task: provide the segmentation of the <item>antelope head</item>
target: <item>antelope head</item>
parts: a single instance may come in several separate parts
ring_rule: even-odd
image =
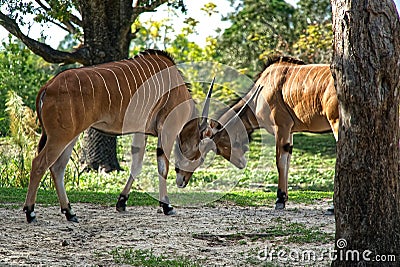
[[[232,112],[228,111],[220,117],[219,121],[211,120],[210,126],[212,131],[209,140],[212,140],[212,144],[208,144],[202,153],[206,153],[212,149],[217,155],[220,155],[229,161],[234,165],[240,169],[245,168],[247,161],[245,154],[249,149],[248,145],[250,138],[240,118],[245,109],[248,105],[258,94],[262,90],[262,86],[258,86],[244,104],[239,111],[232,116]],[[226,121],[226,123],[221,123],[222,121]]]
[[[200,120],[196,118],[188,122],[184,127],[178,137],[175,148],[176,164],[175,162],[176,180],[177,187],[183,188],[188,184],[193,173],[204,161],[205,155],[212,147],[210,149],[210,142],[207,142],[208,134],[211,130],[207,122],[211,96],[215,80],[215,77],[211,83],[205,102]]]

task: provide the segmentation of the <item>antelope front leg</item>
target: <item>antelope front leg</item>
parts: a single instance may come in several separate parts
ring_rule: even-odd
[[[276,148],[276,162],[278,170],[279,176],[278,184],[277,197],[275,209],[285,209],[285,204],[288,198],[288,173],[293,146],[293,138],[292,134],[283,135],[278,131],[277,137]]]
[[[133,182],[137,177],[141,171],[143,164],[143,159],[145,151],[145,148],[147,140],[146,135],[141,133],[134,133],[132,139],[131,151],[132,159],[130,173],[130,175],[124,188],[120,195],[116,204],[116,210],[120,212],[126,211],[126,203],[129,197],[129,195]]]
[[[167,155],[166,155],[164,150],[161,148],[160,143],[160,137],[159,140],[159,145],[157,149],[157,158],[159,185],[159,198],[160,206],[162,207],[164,215],[174,215],[175,213],[174,209],[173,208],[170,204],[169,199],[167,193],[167,183],[166,181],[168,173],[169,167],[169,163]]]

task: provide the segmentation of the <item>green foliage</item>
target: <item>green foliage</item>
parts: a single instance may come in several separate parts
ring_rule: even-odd
[[[232,25],[223,32],[218,44],[218,50],[221,55],[223,62],[237,68],[248,68],[251,73],[260,68],[261,63],[260,59],[262,59],[273,53],[283,54],[288,51],[296,38],[293,20],[295,9],[283,0],[244,0],[237,5],[234,12],[230,14],[225,19],[231,21]]]
[[[311,63],[320,63],[329,62],[332,56],[331,48],[333,40],[332,27],[331,23],[324,24],[320,24],[308,25],[297,41],[293,46],[294,52],[299,58],[306,62]]]
[[[330,59],[326,55],[330,54],[331,46],[331,42],[333,35],[330,27],[331,13],[330,4],[329,0],[301,0],[297,3],[297,7],[294,7],[282,0],[246,0],[238,2],[232,1],[232,5],[238,4],[235,6],[235,10],[224,19],[232,22],[231,26],[225,30],[219,40],[217,50],[224,63],[229,64],[235,68],[246,69],[248,73],[252,75],[262,68],[261,66],[264,60],[274,54],[284,54],[299,57],[309,63],[317,63],[326,62]]]
[[[226,75],[226,67],[220,64],[216,63],[218,60],[216,52],[217,46],[217,39],[210,36],[206,37],[206,44],[203,48],[189,39],[190,34],[196,33],[196,27],[198,27],[199,22],[190,17],[184,20],[185,25],[179,34],[175,32],[174,40],[170,38],[171,34],[174,30],[173,21],[169,18],[158,20],[151,19],[143,22],[138,20],[132,25],[132,31],[137,32],[131,52],[134,55],[146,48],[164,49],[171,54],[182,71],[187,82],[191,84],[191,92],[194,99],[200,102],[204,100],[208,88],[209,82],[211,82],[213,76],[219,77],[219,85],[215,87],[213,97],[222,102],[229,102],[231,98],[239,97],[234,95],[235,89],[239,87],[243,89],[242,79],[237,79],[237,84],[230,82],[225,82],[220,80]],[[216,5],[212,3],[208,3],[201,9],[211,16],[215,11]],[[172,10],[170,10],[171,16],[175,16]]]
[[[205,12],[206,12],[208,16],[210,16],[216,13],[218,13],[218,11],[216,9],[217,5],[215,3],[211,2],[207,3],[200,9]]]
[[[297,4],[296,12],[295,14],[297,23],[298,23],[297,29],[301,31],[301,32],[305,29],[310,25],[318,25],[316,24],[323,25],[329,23],[331,23],[332,19],[332,12],[331,5],[329,0],[299,0]]]
[[[297,23],[297,30],[300,35],[297,41],[294,45],[294,49],[293,54],[308,63],[329,63],[331,58],[332,50],[333,35],[331,22],[332,20],[332,10],[330,0],[300,0],[297,4],[296,14],[295,15]]]
[[[116,248],[109,253],[113,256],[113,261],[117,264],[128,264],[134,266],[153,267],[171,267],[175,266],[184,267],[196,267],[200,265],[188,259],[181,257],[176,258],[178,259],[169,259],[169,257],[163,256],[156,256],[152,250],[135,250],[131,248]]]
[[[10,36],[7,42],[2,42],[3,49],[0,50],[0,80],[2,81],[0,84],[0,95],[5,97],[0,97],[0,136],[4,136],[8,133],[9,125],[9,121],[5,111],[5,104],[7,92],[11,90],[15,92],[21,97],[23,102],[31,109],[35,109],[35,103],[36,95],[40,88],[50,77],[54,70],[52,66],[46,63],[39,57],[35,55],[20,42],[11,38]]]
[[[34,21],[39,23],[50,22],[54,21],[54,19],[59,20],[57,21],[64,22],[69,21],[72,14],[72,11],[76,10],[76,1],[72,0],[48,0],[46,1],[51,8],[46,9],[42,8],[37,8],[34,13],[36,16],[34,19]]]
[[[173,29],[170,18],[165,18],[160,20],[156,20],[150,19],[146,21],[141,21],[139,17],[132,25],[132,32],[136,32],[136,37],[133,41],[133,44],[129,53],[133,56],[139,53],[147,48],[158,49],[165,49],[166,46],[170,41],[169,35]]]
[[[25,187],[28,185],[29,178],[30,165],[33,158],[38,135],[37,133],[38,127],[35,114],[30,108],[25,106],[21,97],[17,95],[14,91],[9,91],[7,96],[6,109],[10,122],[10,142],[15,145],[17,150],[14,156],[9,160],[4,161],[2,165],[3,170],[0,170],[0,173],[11,173],[10,181],[5,181],[5,185]],[[10,153],[6,153],[6,155],[13,155]]]
[[[31,147],[36,141],[35,135],[37,135],[38,125],[36,120],[36,116],[32,109],[24,105],[22,98],[15,92],[11,90],[12,91],[8,91],[6,106],[6,111],[10,120],[10,135],[12,138],[13,142],[21,148],[27,147]]]

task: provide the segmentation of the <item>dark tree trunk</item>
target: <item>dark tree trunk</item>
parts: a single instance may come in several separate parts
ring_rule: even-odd
[[[336,259],[331,266],[399,266],[400,258],[400,227],[399,133],[400,26],[399,19],[393,0],[332,0],[334,40],[334,50],[332,70],[338,95],[340,110],[340,118],[339,139],[337,145],[337,155],[334,198],[336,227]],[[397,262],[377,262],[377,255],[394,255]]]
[[[132,36],[131,29],[132,5],[132,1],[96,0],[82,0],[80,3],[85,44],[89,49],[90,53],[90,65],[102,63],[127,58],[129,53],[129,47]],[[85,136],[83,150],[83,158],[88,168],[96,170],[101,169],[107,172],[121,169],[117,159],[116,150],[116,137],[105,135],[92,128],[86,131]]]
[[[86,169],[99,170],[103,171],[108,172],[115,170],[121,170],[117,157],[116,153],[117,141],[116,137],[112,136],[105,135],[98,131],[93,128],[89,128],[85,133],[84,140],[84,144],[82,154],[82,159],[86,165]]]

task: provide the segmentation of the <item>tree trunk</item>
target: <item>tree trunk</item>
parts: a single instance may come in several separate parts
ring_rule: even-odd
[[[334,40],[334,51],[332,69],[339,100],[340,118],[339,139],[337,145],[337,155],[334,198],[336,227],[336,259],[331,266],[399,266],[400,256],[400,193],[399,170],[399,104],[400,50],[400,27],[399,18],[392,0],[332,0]],[[378,262],[380,255],[395,256],[397,261]]]
[[[102,63],[127,58],[129,54],[129,47],[132,37],[131,28],[132,6],[132,1],[96,0],[82,0],[80,3],[82,18],[82,25],[84,34],[85,46],[89,47],[90,61],[90,65]],[[105,135],[92,128],[86,131],[85,136],[83,150],[83,158],[88,168],[97,170],[101,169],[107,172],[121,169],[117,159],[116,150],[116,137]]]

